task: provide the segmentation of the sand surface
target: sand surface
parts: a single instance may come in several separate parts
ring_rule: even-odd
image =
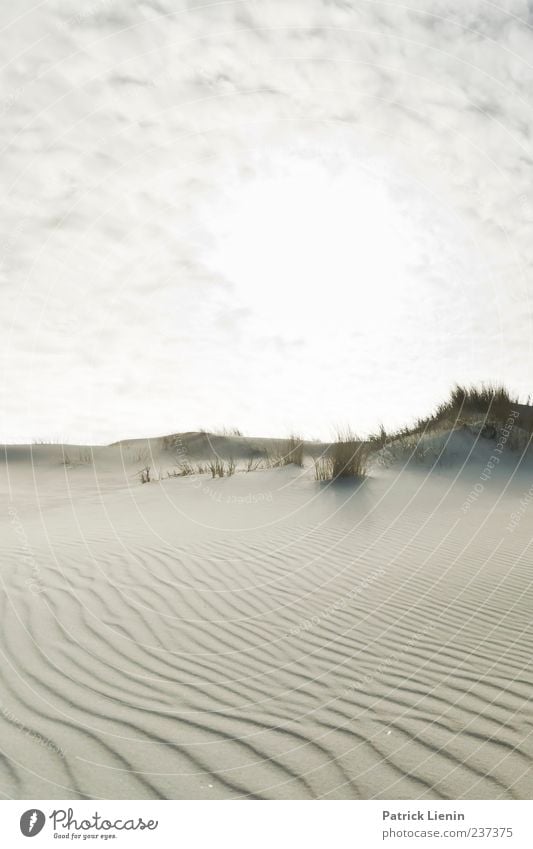
[[[531,530],[533,499],[531,464],[506,453],[487,479],[480,478],[495,444],[464,432],[452,434],[444,461],[377,466],[361,485],[315,483],[311,466],[237,472],[231,479],[170,478],[141,485],[135,472],[147,462],[163,477],[176,458],[157,443],[128,442],[109,447],[8,446],[1,463],[0,790],[4,798],[531,798],[533,794],[533,619]],[[220,436],[215,449],[243,457],[251,447],[244,438]],[[188,435],[182,439],[181,452],[198,461],[206,452],[203,435]]]

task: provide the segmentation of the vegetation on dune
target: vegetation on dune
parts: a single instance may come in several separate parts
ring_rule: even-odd
[[[303,467],[304,463],[304,442],[299,436],[292,434],[288,439],[278,444],[275,455],[271,457],[268,455],[264,458],[267,465],[273,468],[287,466],[293,464],[299,467]]]
[[[332,444],[326,454],[315,461],[315,479],[321,481],[328,480],[333,481],[335,480],[364,477],[367,470],[370,450],[369,443],[359,440],[355,434],[348,428],[337,433],[336,440]]]
[[[518,403],[518,398],[511,395],[505,387],[500,385],[487,385],[483,384],[479,387],[473,386],[468,387],[456,384],[452,390],[448,399],[438,407],[434,415],[431,419],[440,421],[452,418],[458,418],[476,415],[481,415],[498,422],[504,423],[508,417],[513,406]]]
[[[440,429],[447,426],[452,427],[459,426],[477,419],[496,425],[503,425],[507,420],[514,406],[519,402],[504,386],[485,384],[467,387],[463,385],[456,384],[451,391],[448,399],[438,405],[431,415],[418,419],[414,425],[401,428],[387,434],[383,425],[378,433],[370,436],[367,440],[373,449],[379,449],[395,440],[420,435],[424,432]]]
[[[65,450],[63,445],[62,450],[63,458],[62,463],[66,468],[84,465],[91,465],[93,462],[93,453],[92,448],[88,447],[87,448],[79,447],[75,452],[73,448],[70,452]]]
[[[478,386],[467,386],[456,384],[445,401],[440,404],[430,416],[420,419],[411,427],[404,427],[387,435],[383,427],[380,433],[369,438],[369,442],[375,450],[379,450],[382,458],[387,455],[390,462],[401,457],[421,462],[430,459],[434,465],[447,465],[450,461],[447,452],[447,443],[442,444],[427,442],[423,437],[451,430],[466,428],[474,435],[488,439],[495,439],[512,424],[510,431],[505,437],[505,442],[511,450],[527,450],[533,436],[533,420],[522,421],[516,408],[519,403],[518,398],[501,385],[485,384]],[[380,449],[386,449],[385,454]]]
[[[287,442],[287,448],[285,456],[285,461],[286,465],[294,464],[299,467],[303,467],[304,461],[304,441],[298,436],[292,433]]]
[[[226,462],[217,457],[213,457],[207,464],[207,468],[213,478],[220,477],[220,478],[232,476],[235,472],[236,468],[234,460],[231,458]]]
[[[151,479],[151,466],[147,466],[140,470],[137,474],[139,477],[141,484],[150,483]]]
[[[521,450],[528,447],[533,439],[533,415],[519,418],[516,409],[518,398],[502,385],[495,384],[467,385],[456,384],[451,390],[447,399],[437,406],[433,413],[426,417],[418,419],[414,425],[404,427],[388,433],[383,425],[365,440],[360,440],[350,428],[339,430],[333,443],[324,447],[323,453],[314,462],[315,480],[320,481],[333,481],[345,479],[358,479],[365,476],[372,456],[380,463],[387,455],[392,462],[402,457],[422,461],[433,459],[438,466],[445,462],[446,445],[433,444],[434,440],[423,440],[424,436],[465,427],[477,435],[490,439],[496,438],[508,422],[511,415],[515,417],[511,434],[507,440],[509,448]],[[240,469],[233,459],[223,460],[215,455],[203,463],[182,462],[173,472],[167,472],[167,477],[178,477],[199,474],[210,474],[214,478],[228,477],[240,471],[249,472],[292,465],[305,468],[305,441],[299,436],[293,433],[289,438],[275,444],[271,452],[257,449],[241,458],[243,464]],[[162,449],[174,448],[180,440],[179,434],[162,438]],[[243,438],[240,430],[233,428],[219,431],[217,435]],[[150,480],[149,467],[145,466],[140,475],[142,482]],[[136,459],[147,461],[147,456],[140,450]]]

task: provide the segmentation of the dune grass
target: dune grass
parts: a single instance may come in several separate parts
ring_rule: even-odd
[[[150,483],[151,479],[151,468],[149,465],[138,471],[137,474],[140,480],[141,484]]]
[[[304,442],[299,436],[292,434],[289,438],[287,444],[287,451],[285,457],[287,465],[293,464],[301,468],[304,464]]]
[[[502,385],[483,384],[479,387],[473,386],[468,387],[456,384],[451,391],[449,398],[436,409],[435,417],[440,420],[444,418],[478,415],[483,415],[501,423],[507,419],[514,404],[518,403],[518,398],[511,395],[509,391]]]
[[[370,459],[373,455],[379,464],[385,455],[393,460],[408,453],[410,459],[425,462],[432,457],[438,466],[447,461],[443,447],[431,445],[422,437],[436,432],[465,427],[489,440],[497,437],[519,400],[504,385],[486,383],[478,385],[456,384],[450,391],[448,398],[438,405],[430,415],[418,419],[414,424],[388,432],[383,425],[375,432],[362,441],[349,427],[338,431],[335,439],[314,462],[315,480],[322,481],[363,478],[367,473]],[[174,477],[198,474],[210,474],[214,478],[229,477],[240,471],[249,472],[292,465],[305,468],[305,442],[298,434],[291,434],[288,438],[279,442],[269,451],[254,452],[241,458],[242,465],[238,468],[234,459],[224,460],[214,456],[203,464],[182,463],[176,470],[167,475]],[[508,441],[511,450],[528,448],[533,439],[533,414],[531,419],[516,424]],[[224,428],[217,433],[229,437],[243,437],[238,428]],[[162,438],[163,449],[175,443],[179,436]],[[147,462],[146,449],[138,451],[137,459]],[[313,454],[313,443],[308,450]],[[202,432],[208,438],[207,431]]]
[[[207,464],[207,468],[213,478],[219,477],[219,478],[232,476],[236,470],[236,466],[234,461],[231,457],[228,461],[224,461],[217,457],[212,457]]]
[[[468,386],[456,384],[452,389],[448,398],[438,406],[432,415],[417,421],[415,428],[404,429],[411,433],[434,429],[446,423],[455,424],[478,417],[497,424],[505,423],[514,405],[518,403],[518,398],[510,393],[508,389],[502,385],[492,384],[482,384],[478,386]]]
[[[174,477],[183,477],[201,475],[207,473],[208,467],[201,463],[193,464],[187,461],[184,461],[177,466],[172,470],[167,472],[167,478]]]
[[[364,477],[367,473],[370,449],[369,443],[360,440],[350,429],[346,428],[337,432],[336,440],[331,445],[326,455],[315,461],[315,479],[321,481],[327,480],[356,479]]]
[[[93,465],[93,456],[92,449],[90,448],[79,447],[76,452],[72,448],[70,452],[65,450],[63,445],[62,450],[63,457],[62,464],[67,468],[84,465]]]
[[[402,458],[426,463],[429,459],[437,466],[448,465],[451,461],[446,452],[446,444],[439,446],[430,443],[422,437],[444,431],[465,428],[475,435],[487,439],[496,439],[508,421],[520,400],[502,385],[489,383],[469,386],[457,384],[452,388],[447,399],[437,406],[431,415],[417,420],[412,427],[407,426],[387,434],[383,426],[378,434],[369,437],[369,443],[378,454],[378,462],[384,459],[386,464]],[[533,438],[532,422],[520,422],[513,416],[513,428],[505,442],[511,450],[528,450]]]
[[[299,467],[303,467],[304,453],[304,442],[299,436],[292,434],[288,439],[278,444],[276,455],[271,460],[272,467],[281,467],[293,464]]]
[[[503,385],[483,384],[476,386],[468,386],[456,384],[445,401],[438,405],[432,414],[417,420],[414,425],[400,428],[388,433],[382,425],[378,433],[369,436],[368,442],[372,449],[377,451],[395,442],[410,441],[415,437],[446,427],[462,426],[480,419],[489,432],[506,422],[518,398],[511,394]]]

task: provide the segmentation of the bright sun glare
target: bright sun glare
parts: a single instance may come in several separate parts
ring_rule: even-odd
[[[326,325],[325,304],[336,310],[335,322],[346,325],[378,311],[384,321],[395,313],[402,286],[408,284],[408,265],[416,259],[415,241],[408,221],[388,195],[382,183],[355,168],[330,172],[324,165],[305,162],[251,179],[229,193],[220,212],[211,223],[216,242],[211,262],[213,267],[232,284],[237,302],[269,320],[275,320],[278,330],[295,322],[310,334]]]

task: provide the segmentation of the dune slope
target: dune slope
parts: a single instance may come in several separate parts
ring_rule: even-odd
[[[256,471],[214,481],[209,477],[165,479],[142,486],[135,474],[141,461],[122,446],[95,450],[90,459],[83,448],[65,467],[59,447],[9,448],[2,467],[0,667],[0,790],[5,798],[527,798],[533,796],[532,625],[531,515],[520,504],[529,488],[530,475],[511,458],[478,485],[492,446],[464,434],[454,440],[450,465],[378,468],[362,484],[317,484],[310,469],[287,468]],[[162,451],[157,461],[172,465]]]

